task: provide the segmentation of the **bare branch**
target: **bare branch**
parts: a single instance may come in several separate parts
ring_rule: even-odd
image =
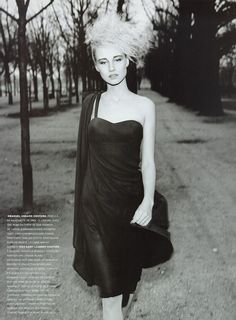
[[[220,54],[221,56],[228,53],[232,47],[234,44],[235,46],[236,33],[236,29],[232,29],[224,33],[224,34],[217,38],[217,42],[220,49]]]
[[[162,13],[166,15],[167,16],[168,15],[175,19],[177,19],[176,15],[175,15],[169,11],[165,9],[160,8],[156,8],[156,12],[160,13],[158,14]]]
[[[154,7],[156,12],[159,14],[161,13],[166,14],[166,16],[168,15],[175,19],[177,19],[176,15],[167,9],[164,9],[160,7],[160,6],[156,4],[155,0],[152,0],[153,2]]]
[[[2,68],[2,70],[0,72],[0,76],[2,76],[4,72],[4,68]],[[1,57],[1,53],[0,51],[0,55]]]
[[[91,4],[90,1],[87,1],[87,4],[85,4],[84,8],[82,12],[83,12],[83,14],[86,12],[90,5]]]
[[[25,4],[25,10],[27,11],[29,4],[30,0],[27,0]]]
[[[11,14],[7,11],[1,7],[0,6],[0,11],[4,13],[8,16],[13,20],[17,22],[18,24],[19,19],[18,19]]]
[[[4,59],[4,55],[2,51],[0,51],[0,60],[3,60]],[[4,68],[3,66],[3,70],[4,72]],[[1,76],[1,71],[0,74]]]
[[[30,22],[32,20],[40,14],[50,6],[54,1],[55,0],[50,0],[50,2],[35,14],[31,17],[28,19],[27,19],[26,23]],[[30,0],[26,0],[28,1]]]
[[[61,35],[64,40],[69,47],[70,47],[70,43],[66,36],[65,35],[64,31],[63,30],[62,26],[60,22],[57,14],[55,10],[54,6],[52,6],[55,16],[57,22],[61,33]]]
[[[69,21],[67,12],[66,11],[66,10],[63,10],[63,16],[66,23],[71,32],[72,33],[73,33],[73,29]],[[69,10],[62,2],[61,0],[61,2],[62,6],[63,6],[67,9],[68,12]],[[72,10],[71,13],[72,18],[75,16],[72,14]],[[55,14],[55,8],[53,8],[54,12]],[[74,23],[74,18],[73,21]]]
[[[84,23],[84,26],[89,25],[93,20],[96,15],[97,11],[102,7],[105,1],[108,1],[106,0],[102,0],[99,5],[96,5],[96,9],[94,10],[94,14],[91,14],[91,15],[88,20]]]
[[[217,26],[218,24],[217,30],[218,30],[224,26],[226,26],[230,24],[235,18],[236,20],[236,3],[234,2],[229,2],[226,4],[222,5],[220,9],[219,8],[216,14],[217,20]]]
[[[10,75],[14,74],[15,71],[17,66],[17,61],[15,61],[13,65],[13,69],[10,73]]]
[[[219,5],[216,5],[216,10],[218,13],[218,10],[221,10],[223,6],[227,5],[226,4],[226,1],[222,1],[217,4]]]
[[[110,4],[110,0],[107,0],[105,12],[109,11],[108,10],[109,4]]]
[[[157,16],[158,14],[160,21],[161,19],[162,21],[164,14],[166,18],[168,15],[174,19],[175,20],[177,20],[177,16],[173,13],[167,9],[164,9],[160,7],[159,6],[160,3],[157,4],[155,0],[152,0],[153,6],[154,6],[153,13],[150,13],[148,10],[144,0],[141,0],[142,5],[146,15],[155,28],[155,30],[159,30],[161,29],[157,26],[161,23],[158,22]]]
[[[1,20],[0,22],[0,32],[2,40],[3,47],[6,52],[7,48],[6,50],[7,47],[7,43],[5,35],[3,25]]]

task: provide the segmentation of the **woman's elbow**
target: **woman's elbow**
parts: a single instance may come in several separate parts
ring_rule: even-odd
[[[156,171],[156,167],[155,162],[154,160],[147,160],[149,161],[142,162],[141,168],[142,172],[149,171],[154,171],[154,172]]]

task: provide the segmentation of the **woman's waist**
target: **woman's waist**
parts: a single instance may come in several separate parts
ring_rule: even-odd
[[[89,189],[94,191],[94,194],[104,200],[107,199],[108,202],[115,202],[120,201],[129,202],[132,198],[136,198],[140,199],[143,195],[143,185],[142,178],[140,174],[127,177],[120,176],[108,174],[101,175],[97,173],[91,175],[90,179],[86,180],[89,185]]]
[[[92,158],[97,159],[100,161],[109,162],[113,161],[112,162],[116,165],[126,166],[133,165],[131,166],[136,166],[139,164],[140,160],[140,144],[135,143],[131,143],[128,141],[124,142],[126,143],[105,143],[107,142],[90,144],[89,149]]]
[[[121,177],[125,178],[128,177],[131,179],[134,178],[140,178],[141,174],[140,164],[140,160],[139,156],[130,156],[128,157],[124,155],[123,157],[118,157],[113,153],[109,154],[111,155],[104,154],[100,155],[96,154],[91,154],[90,159],[90,166],[92,170],[99,171],[103,174],[109,174],[118,178]]]
[[[89,163],[87,168],[86,177],[88,181],[92,181],[94,185],[109,186],[107,187],[114,186],[123,187],[129,189],[138,189],[142,188],[143,181],[142,180],[142,173],[139,166],[134,167],[128,166],[123,167],[115,166],[110,163],[103,163],[105,162],[100,163],[92,160]]]
[[[138,183],[142,181],[142,173],[138,164],[135,166],[136,165],[123,166],[108,162],[106,163],[102,163],[94,162],[92,161],[90,165],[90,169],[93,175],[97,176],[98,179],[102,181],[103,180],[111,180],[116,181],[120,183]]]

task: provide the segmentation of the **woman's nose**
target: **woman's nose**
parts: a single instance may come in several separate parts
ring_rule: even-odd
[[[114,64],[115,63],[111,62],[109,64],[109,71],[113,71],[114,69]]]

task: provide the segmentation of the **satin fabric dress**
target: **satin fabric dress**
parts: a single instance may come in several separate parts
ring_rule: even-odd
[[[99,287],[101,297],[110,297],[125,293],[130,293],[134,291],[141,276],[142,266],[140,266],[138,237],[136,232],[130,223],[136,209],[143,199],[143,190],[142,175],[140,169],[140,147],[143,135],[143,129],[142,124],[134,120],[130,120],[114,123],[97,117],[100,95],[96,101],[94,118],[88,124],[88,159],[81,197],[80,231],[83,235],[81,243],[77,246],[73,265],[76,271],[86,280],[88,285],[95,285]]]
[[[168,260],[173,252],[173,247],[170,239],[167,201],[162,194],[155,190],[152,218],[148,226],[142,226],[130,223],[137,208],[142,201],[144,193],[140,163],[140,148],[143,136],[143,128],[141,123],[135,120],[127,120],[114,123],[98,117],[98,110],[101,93],[95,93],[87,96],[84,100],[80,118],[78,137],[76,171],[74,213],[74,225],[73,244],[75,251],[73,266],[80,276],[87,282],[88,286],[97,285],[100,291],[100,296],[105,298],[121,294],[126,295],[135,291],[137,284],[141,277],[142,269],[155,266]],[[95,104],[95,110],[93,119],[90,118]]]

